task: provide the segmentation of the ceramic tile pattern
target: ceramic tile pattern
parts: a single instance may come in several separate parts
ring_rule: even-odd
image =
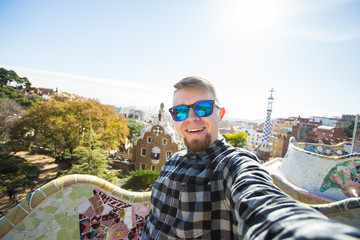
[[[354,160],[347,161],[342,163],[336,164],[336,166],[331,169],[326,176],[321,186],[320,191],[324,192],[332,188],[339,188],[343,192],[344,196],[349,197],[358,197],[360,192],[360,158],[358,161]]]
[[[303,144],[299,144],[291,137],[287,153],[284,159],[275,159],[263,165],[269,170],[274,181],[281,189],[294,198],[310,205],[324,214],[333,219],[353,226],[360,227],[360,153],[349,154],[350,150],[349,144],[340,144],[333,146],[307,143]],[[322,204],[315,204],[321,202]]]
[[[81,239],[109,238],[110,239],[122,239],[127,237],[127,239],[139,239],[145,223],[146,218],[149,213],[150,208],[150,204],[144,204],[136,206],[131,205],[116,199],[95,188],[93,191],[93,196],[81,203],[77,208],[79,218]]]
[[[45,185],[36,191],[8,214],[0,220],[0,238],[5,239],[99,239],[139,239],[147,216],[150,210],[150,192],[142,193],[126,191],[115,186],[103,180],[93,176],[83,175],[72,175],[55,180]],[[48,197],[46,193],[56,191]],[[41,200],[36,204],[37,199]]]
[[[360,195],[359,172],[360,168],[359,164],[360,158],[360,153],[347,154],[351,148],[348,144],[340,144],[332,146],[321,144],[312,144],[308,143],[304,144],[298,144],[293,137],[291,138],[287,152],[278,170],[289,182],[309,192],[337,201],[350,197],[355,197]]]
[[[350,154],[351,150],[351,143],[345,142],[344,143],[340,143],[336,145],[315,144],[313,143],[297,143],[296,146],[310,153],[313,153],[318,154],[324,156],[329,156],[333,157],[340,156],[345,156]],[[360,147],[355,145],[353,149],[353,153],[360,153]]]

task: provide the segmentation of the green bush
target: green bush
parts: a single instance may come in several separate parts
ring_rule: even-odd
[[[130,177],[130,174],[128,172],[121,169],[118,171],[118,173],[117,178],[122,179],[126,179]]]
[[[151,170],[139,170],[135,171],[130,171],[130,176],[127,181],[122,187],[129,190],[136,191],[142,191],[149,190],[157,179],[159,175],[159,172]]]
[[[23,159],[16,157],[9,157],[8,155],[4,154],[0,154],[0,174],[9,174],[18,172],[20,169],[19,164],[23,161],[24,161]]]
[[[0,173],[5,174],[15,173],[19,171],[19,169],[20,169],[18,165],[11,161],[11,159],[7,160],[1,161],[0,169]]]
[[[32,179],[36,179],[38,176],[40,171],[39,168],[32,164],[28,162],[24,162],[20,164],[21,168],[21,173],[26,175],[27,178]]]
[[[0,191],[4,191],[7,190],[12,189],[16,191],[23,191],[26,187],[31,185],[33,180],[37,179],[39,174],[39,169],[34,165],[19,157],[6,155],[7,154],[0,154]]]

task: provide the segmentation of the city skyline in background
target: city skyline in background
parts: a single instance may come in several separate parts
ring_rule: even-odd
[[[356,99],[360,88],[359,74],[360,70],[360,0],[300,1],[296,0],[254,1],[155,1],[150,3],[143,1],[132,2],[112,1],[101,2],[91,1],[72,1],[50,2],[38,0],[30,2],[1,0],[0,5],[0,20],[3,24],[0,40],[0,67],[17,72],[19,76],[28,78],[34,87],[50,88],[98,99],[105,104],[120,106],[135,106],[141,109],[158,108],[163,102],[166,109],[172,106],[173,83],[185,77],[195,75],[204,77],[215,83],[221,104],[226,108],[225,117],[235,119],[265,119],[270,88],[275,89],[272,118],[323,116],[329,117],[360,113]]]

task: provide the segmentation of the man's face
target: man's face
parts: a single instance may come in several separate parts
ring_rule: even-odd
[[[218,139],[218,133],[219,123],[221,119],[218,107],[214,106],[214,110],[211,116],[205,117],[198,117],[192,108],[190,108],[188,116],[185,120],[181,121],[175,121],[176,132],[183,138],[186,145],[189,150],[195,152],[199,152],[204,150],[211,144]],[[174,106],[181,105],[188,105],[203,100],[215,100],[215,96],[211,92],[199,90],[179,90],[174,94],[173,104]]]

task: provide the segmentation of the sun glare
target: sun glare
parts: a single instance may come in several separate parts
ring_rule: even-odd
[[[249,0],[245,1],[230,1],[228,8],[228,15],[230,22],[232,28],[238,32],[245,35],[251,35],[258,34],[277,24],[279,19],[283,14],[283,6],[282,1],[254,0]]]

